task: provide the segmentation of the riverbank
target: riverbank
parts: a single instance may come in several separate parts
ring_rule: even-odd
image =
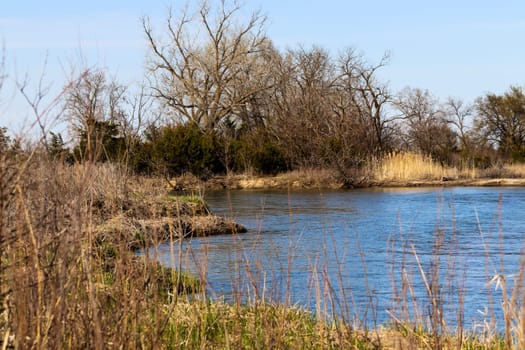
[[[164,338],[172,315],[168,308],[182,298],[189,299],[206,289],[205,279],[163,266],[155,258],[155,253],[138,256],[135,249],[144,249],[154,252],[159,243],[168,240],[174,241],[189,237],[243,232],[245,228],[229,219],[213,215],[199,196],[181,196],[168,193],[161,179],[147,179],[131,176],[123,169],[113,165],[89,163],[71,166],[37,156],[20,165],[9,159],[0,158],[0,335],[0,348],[161,348],[167,346]]]
[[[195,277],[159,265],[157,251],[160,242],[194,235],[239,232],[239,228],[226,218],[215,221],[199,195],[161,178],[130,177],[123,169],[113,165],[88,163],[69,166],[36,157],[22,165],[0,160],[0,207],[0,348],[303,348],[307,349],[334,348],[346,349],[459,347],[468,343],[473,348],[495,348],[503,343],[495,328],[487,329],[491,336],[478,336],[441,328],[435,334],[421,323],[399,323],[367,329],[359,319],[344,319],[328,312],[321,306],[333,303],[334,294],[317,293],[314,298],[319,307],[314,313],[282,301],[271,301],[271,290],[259,289],[253,278],[249,277],[235,302],[229,303],[210,299],[206,260],[197,260],[199,267]],[[307,176],[300,173],[292,174],[292,186],[315,188],[338,183],[313,173]],[[242,266],[252,267],[257,263],[256,257],[247,254]],[[289,184],[291,179],[284,177],[272,185]],[[148,252],[140,256],[133,251],[144,247]],[[241,183],[248,187],[251,180],[240,176]],[[223,229],[220,223],[231,223]],[[231,269],[232,277],[239,270]]]
[[[229,189],[246,190],[264,189],[285,190],[318,189],[338,189],[382,187],[465,186],[525,186],[525,164],[497,164],[487,168],[445,166],[419,154],[405,153],[387,155],[380,161],[371,161],[358,169],[349,169],[343,173],[339,170],[326,168],[316,169],[310,168],[300,169],[278,174],[274,176],[261,176],[253,173],[243,174],[230,174],[226,176],[214,176],[203,181],[191,175],[187,175],[168,180],[171,189],[181,192],[194,192],[206,189],[213,190]]]
[[[273,189],[277,190],[324,189],[339,189],[381,187],[465,186],[525,186],[525,164],[497,164],[487,168],[445,166],[428,157],[411,153],[389,154],[379,161],[371,161],[358,169],[348,170],[343,173],[339,170],[326,168],[322,169],[301,169],[279,174],[272,176],[260,176],[252,174],[217,176],[200,183],[190,176],[185,176],[173,181],[181,188],[203,188],[216,190],[225,189]]]
[[[124,242],[128,248],[133,251],[146,248],[170,240],[176,240],[188,238],[227,234],[234,234],[246,232],[246,228],[231,219],[215,215],[211,212],[202,198],[196,195],[180,196],[164,194],[154,195],[148,194],[142,190],[141,192],[134,192],[120,203],[121,210],[116,213],[106,208],[107,204],[103,201],[95,208],[99,223],[95,229],[97,243],[107,245],[113,245]]]
[[[485,349],[505,348],[504,341],[495,328],[485,328],[491,335],[468,333],[475,331],[470,328],[446,328],[446,322],[441,320],[429,327],[426,315],[412,322],[410,318],[399,320],[394,317],[400,315],[393,312],[391,322],[383,320],[367,328],[364,318],[345,317],[328,313],[322,307],[309,311],[295,307],[281,299],[272,302],[272,288],[269,283],[264,290],[257,279],[260,275],[274,276],[267,263],[250,254],[256,249],[261,249],[248,244],[251,249],[248,254],[238,253],[244,258],[237,264],[231,259],[235,254],[222,247],[218,253],[206,245],[204,250],[212,256],[223,255],[227,261],[218,261],[214,258],[208,262],[196,253],[191,253],[192,258],[201,263],[195,269],[207,272],[209,293],[212,299],[207,301],[182,298],[173,306],[173,316],[168,322],[170,331],[165,335],[168,344],[179,344],[183,342],[187,348],[284,348],[389,349],[430,348],[456,349],[463,348]],[[214,265],[231,273],[232,282],[243,270],[244,264],[248,265],[247,272],[255,275],[245,280],[252,288],[243,289],[242,284],[232,284],[240,297],[234,301],[222,302],[220,292],[214,295],[213,286]],[[276,242],[274,237],[261,236],[261,240],[273,241],[272,260],[279,256],[285,256],[288,245],[286,240],[282,242]],[[338,297],[337,292],[324,290],[317,295],[316,301],[321,305]],[[441,312],[445,309],[441,295],[434,306],[426,305],[420,310],[435,307],[431,312]],[[421,292],[421,287],[410,281],[408,287],[417,293]],[[225,236],[225,245],[235,245],[235,240]],[[302,233],[302,245],[311,240],[306,233]],[[296,256],[291,260],[291,265],[302,265]],[[325,283],[342,283],[326,277]],[[354,278],[350,278],[353,284],[364,284]],[[285,247],[283,255],[279,253],[277,247]],[[177,259],[178,253],[170,252],[171,258]],[[377,305],[373,312],[378,313],[381,309]],[[358,265],[353,263],[352,268],[359,270]],[[442,293],[445,287],[439,287],[438,292]],[[367,264],[368,273],[371,273],[371,266]],[[313,219],[322,216],[313,213]],[[277,202],[287,202],[285,198]],[[441,286],[448,282],[440,281]],[[370,231],[358,230],[369,234]],[[301,251],[294,250],[295,255]],[[429,279],[435,276],[427,275]],[[427,252],[419,251],[422,255]],[[265,294],[270,296],[265,299]]]
[[[443,177],[439,179],[398,179],[376,180],[364,176],[356,178],[355,182],[350,187],[334,175],[307,175],[310,173],[291,172],[272,176],[241,175],[219,176],[213,177],[205,181],[200,181],[192,176],[183,176],[172,180],[182,191],[193,192],[204,190],[305,190],[313,189],[332,190],[355,188],[389,188],[412,187],[443,187],[466,186],[525,186],[525,178],[457,178]]]

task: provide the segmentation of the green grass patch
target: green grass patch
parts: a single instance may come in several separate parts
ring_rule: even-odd
[[[318,349],[322,348],[333,349],[377,349],[377,343],[366,336],[353,331],[348,325],[342,322],[323,322],[309,312],[292,307],[277,304],[255,303],[248,305],[234,305],[222,302],[198,301],[184,301],[176,304],[164,333],[162,341],[168,349],[188,348],[247,349]]]
[[[168,195],[164,197],[164,201],[168,203],[178,202],[187,205],[192,208],[193,215],[198,215],[209,214],[210,212],[208,205],[203,197],[195,194],[189,195]]]

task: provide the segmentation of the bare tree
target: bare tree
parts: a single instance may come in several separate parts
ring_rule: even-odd
[[[339,69],[339,93],[352,103],[344,109],[352,111],[359,120],[362,126],[361,130],[367,134],[361,134],[361,140],[366,143],[367,150],[370,155],[380,156],[386,149],[390,130],[389,125],[393,120],[386,115],[386,105],[391,102],[391,96],[386,85],[380,82],[377,77],[377,72],[387,64],[389,59],[389,54],[385,54],[377,64],[373,65],[369,64],[358,54],[352,49],[348,49],[340,56],[338,61]]]
[[[471,131],[472,127],[473,107],[459,99],[450,97],[445,104],[445,111],[448,123],[454,126],[456,133],[458,136],[460,149],[464,157],[468,158],[472,156],[474,143]]]
[[[132,138],[138,138],[146,125],[155,122],[158,118],[154,111],[153,102],[150,96],[146,93],[146,89],[144,85],[141,85],[138,91],[130,96],[123,96],[124,103],[128,106],[128,110],[124,111],[121,115],[119,123],[124,136]]]
[[[65,98],[65,115],[69,122],[73,132],[78,138],[79,147],[77,156],[88,161],[94,161],[100,159],[108,159],[125,154],[123,144],[124,139],[121,134],[121,125],[130,126],[131,121],[127,120],[124,106],[126,89],[115,82],[108,82],[105,72],[100,70],[88,70],[82,74],[80,78],[68,87]]]
[[[476,102],[475,106],[477,113],[475,121],[476,127],[481,135],[492,144],[497,147],[502,154],[507,157],[520,158],[525,158],[525,94],[522,88],[518,87],[511,87],[507,92],[502,95],[490,94],[480,98]]]
[[[154,96],[163,101],[177,118],[194,123],[204,130],[213,130],[224,118],[238,114],[240,109],[260,92],[268,87],[253,82],[264,81],[261,57],[270,48],[270,43],[262,32],[266,18],[256,11],[245,23],[239,23],[236,18],[239,14],[241,7],[236,1],[231,4],[222,0],[217,9],[212,9],[207,1],[202,1],[193,15],[187,9],[175,19],[172,10],[169,11],[166,25],[167,31],[166,35],[155,34],[148,18],[143,19],[142,24],[151,50],[150,65],[153,81]]]
[[[47,57],[42,69],[41,75],[35,85],[33,84],[29,76],[25,75],[23,79],[17,79],[16,84],[18,90],[30,108],[33,114],[34,120],[30,126],[30,130],[37,125],[40,131],[40,141],[44,146],[49,153],[50,151],[50,146],[47,139],[49,133],[56,123],[60,121],[60,117],[63,111],[62,100],[67,90],[74,84],[73,80],[68,81],[63,88],[56,94],[52,94],[52,83],[48,82],[46,75],[47,61]]]
[[[426,90],[408,88],[401,92],[396,102],[396,106],[401,113],[405,123],[406,134],[405,135],[405,142],[409,149],[431,156],[435,159],[444,162],[450,161],[450,157],[456,148],[456,136],[453,131],[449,128],[445,112],[442,109],[438,101]]]
[[[331,130],[330,120],[331,114],[329,104],[333,74],[333,67],[328,53],[323,49],[316,47],[309,49],[301,48],[288,51],[282,62],[278,88],[274,96],[275,106],[275,116],[274,127],[287,148],[290,158],[295,158],[301,166],[319,166],[321,160],[319,156],[321,146],[326,142]]]

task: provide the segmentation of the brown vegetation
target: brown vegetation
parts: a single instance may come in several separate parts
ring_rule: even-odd
[[[430,327],[421,319],[393,319],[393,326],[383,330],[356,329],[340,318],[267,302],[256,295],[248,295],[249,304],[212,302],[206,299],[205,260],[199,280],[159,265],[154,258],[158,242],[182,243],[182,237],[242,232],[243,228],[232,221],[212,216],[198,197],[180,198],[179,193],[206,184],[224,188],[347,188],[360,186],[480,184],[478,179],[489,179],[485,184],[513,184],[523,183],[524,171],[524,93],[515,86],[501,96],[486,94],[470,107],[455,99],[442,104],[425,91],[411,88],[395,95],[378,78],[377,72],[387,63],[387,55],[372,65],[350,48],[334,59],[327,51],[317,47],[277,50],[263,32],[264,17],[256,13],[244,23],[236,21],[241,8],[224,0],[215,10],[204,0],[193,13],[168,14],[167,36],[157,35],[146,18],[142,23],[150,48],[151,95],[142,88],[136,96],[109,78],[104,69],[88,69],[72,79],[47,107],[41,106],[46,89],[37,91],[35,100],[27,95],[28,81],[20,85],[20,91],[31,106],[41,133],[39,142],[13,137],[6,128],[0,128],[0,344],[2,348],[314,348],[458,348],[466,344],[472,348],[525,347],[523,285],[518,282],[513,290],[499,274],[494,281],[503,288],[505,327],[503,336],[487,326],[488,338],[447,331],[442,323],[439,295],[440,282],[435,271],[418,270],[425,279],[431,313]],[[72,139],[68,142],[44,125],[52,111],[68,124]],[[254,180],[234,173],[274,174],[292,170],[281,175]],[[188,180],[172,181],[170,177],[191,172]],[[0,89],[5,79],[3,58],[0,64]],[[140,247],[146,251],[140,258],[132,251]],[[441,255],[436,241],[436,260]],[[412,285],[407,283],[403,292],[409,292]],[[331,293],[317,296],[331,299]],[[407,253],[417,259],[417,251]],[[523,280],[523,263],[519,277]]]
[[[361,170],[355,171],[352,177],[354,179],[352,188],[380,187],[463,186],[525,186],[525,166],[521,164],[507,164],[495,165],[485,169],[467,166],[444,166],[430,158],[417,153],[407,153],[403,152],[388,154],[380,160],[373,160],[367,163]],[[253,174],[215,176],[203,181],[190,174],[183,175],[172,180],[179,187],[189,191],[232,189],[260,190],[265,189],[290,189],[294,190],[309,189],[349,189],[348,184],[344,182],[338,171],[331,169],[304,168],[277,174],[273,176],[264,176]]]
[[[2,154],[0,160],[0,239],[0,262],[1,342],[4,347],[29,348],[106,348],[116,344],[130,348],[145,344],[155,347],[170,315],[165,313],[162,304],[180,292],[201,289],[198,281],[162,267],[148,256],[137,258],[131,249],[146,248],[167,239],[173,241],[183,236],[239,232],[244,229],[235,223],[211,215],[202,201],[168,196],[156,182],[156,190],[149,193],[140,192],[123,170],[115,166],[87,163],[70,167],[49,159],[36,149],[30,154]]]
[[[321,309],[314,313],[266,300],[262,294],[246,294],[246,301],[229,304],[206,300],[206,261],[199,261],[200,281],[160,266],[153,258],[157,244],[166,239],[180,243],[182,225],[189,224],[195,234],[211,234],[205,227],[216,227],[217,223],[198,196],[169,193],[172,185],[164,179],[129,177],[124,169],[113,165],[88,162],[70,167],[47,157],[46,152],[37,148],[30,152],[3,153],[0,164],[0,194],[1,253],[0,257],[1,315],[0,328],[2,346],[46,348],[178,347],[317,348],[457,348],[463,345],[479,348],[507,348],[522,341],[522,284],[509,285],[499,274],[493,277],[504,294],[505,333],[500,334],[488,324],[482,335],[462,330],[458,333],[445,327],[442,318],[442,300],[438,298],[443,283],[435,269],[426,270],[418,263],[419,273],[425,281],[430,304],[415,304],[417,315],[424,315],[419,308],[428,307],[434,316],[429,327],[426,318],[404,317],[402,312],[392,313],[393,325],[375,329],[358,328],[336,315],[328,315]],[[308,176],[313,187],[330,178],[330,173],[306,171],[289,174],[288,180],[295,181]],[[319,305],[327,303],[334,297],[323,285],[329,286],[333,277],[325,276],[315,292]],[[405,308],[411,307],[411,280],[405,279],[400,294],[405,296]],[[438,233],[435,244],[435,267],[447,263],[439,252],[443,243]],[[136,257],[130,249],[141,247],[152,253]],[[417,259],[417,251],[405,250],[406,259]],[[173,255],[175,263],[182,260]],[[415,158],[407,155],[400,160]]]

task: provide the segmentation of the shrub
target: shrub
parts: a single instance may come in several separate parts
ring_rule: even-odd
[[[253,164],[256,170],[264,174],[270,174],[274,175],[280,172],[286,171],[288,169],[284,155],[281,149],[272,143],[268,141],[255,151],[253,158]]]
[[[201,176],[223,172],[224,168],[219,159],[218,154],[219,145],[217,139],[213,133],[203,133],[197,126],[190,124],[183,125],[158,127],[151,127],[146,134],[147,142],[141,147],[143,156],[138,164],[141,169],[152,169],[153,171],[162,172],[171,176],[176,176],[189,172],[197,176]],[[150,164],[145,166],[144,161]]]
[[[511,153],[511,158],[513,162],[522,163],[524,163],[525,161],[525,148],[521,148],[523,149],[515,150]]]

